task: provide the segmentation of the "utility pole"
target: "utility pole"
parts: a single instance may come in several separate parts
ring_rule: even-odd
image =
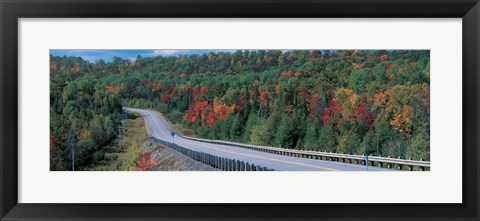
[[[122,134],[123,128],[123,121],[122,124],[119,124],[117,130],[118,128],[118,144],[119,148],[121,147],[120,144],[120,139]]]
[[[124,113],[123,111],[122,116],[121,124],[119,125],[118,126],[118,138],[117,136],[118,140],[118,147],[121,148],[120,144],[120,140],[122,133],[123,135],[124,129],[124,124],[127,118],[127,113],[124,109]]]
[[[72,171],[75,171],[75,144],[74,140],[75,136],[75,132],[72,130],[70,130],[69,135],[69,147],[71,150],[71,159]]]
[[[74,155],[74,151],[75,153],[74,149],[74,145],[72,144],[71,143],[71,147],[72,161],[72,171],[75,171],[75,167],[74,160],[75,162]]]

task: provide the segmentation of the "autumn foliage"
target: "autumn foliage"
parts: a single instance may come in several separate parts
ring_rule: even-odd
[[[106,86],[105,89],[110,92],[117,92],[122,90],[124,88],[121,86]]]
[[[145,171],[152,167],[157,165],[158,161],[156,158],[152,157],[153,150],[148,152],[144,152],[140,158],[137,163],[139,169],[143,171]]]
[[[322,118],[324,127],[325,126],[329,126],[332,123],[331,120],[333,116],[333,114],[342,112],[342,109],[340,105],[334,100],[336,99],[331,99],[328,104],[324,114]]]
[[[286,148],[363,154],[367,153],[405,158],[428,159],[430,140],[430,76],[430,50],[294,50],[241,50],[233,52],[216,52],[179,56],[138,57],[134,62],[117,57],[109,61],[90,62],[78,57],[50,57],[50,82],[51,136],[52,168],[63,169],[69,168],[68,159],[64,159],[67,147],[67,131],[76,130],[75,140],[83,145],[85,156],[91,155],[98,149],[115,140],[123,106],[158,110],[170,121],[196,137],[269,145]],[[146,153],[137,163],[140,169],[146,169],[155,161]],[[79,167],[95,162],[89,159],[78,163]]]
[[[372,124],[374,120],[372,115],[365,107],[363,102],[361,102],[357,109],[355,111],[355,116],[358,120],[359,119],[371,129],[373,125]]]

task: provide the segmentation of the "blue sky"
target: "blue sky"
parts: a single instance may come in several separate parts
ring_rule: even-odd
[[[99,59],[103,59],[107,62],[111,62],[114,56],[120,57],[123,59],[129,59],[134,60],[139,54],[143,57],[166,56],[190,55],[193,54],[201,54],[213,52],[218,52],[222,51],[227,52],[233,52],[236,50],[50,50],[50,54],[54,56],[70,56],[81,57],[86,60],[93,62]]]

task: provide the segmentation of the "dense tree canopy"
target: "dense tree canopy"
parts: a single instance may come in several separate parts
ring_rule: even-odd
[[[187,56],[162,56],[143,58],[139,56],[133,61],[115,57],[112,62],[97,61],[92,63],[77,57],[51,57],[51,90],[50,94],[51,122],[51,168],[58,170],[66,169],[70,166],[69,145],[74,142],[78,149],[78,166],[89,164],[101,155],[97,151],[115,139],[123,106],[157,109],[166,115],[170,121],[191,129],[195,136],[213,139],[218,139],[291,148],[360,154],[364,153],[404,158],[429,159],[430,129],[430,68],[429,51],[352,51],[348,50],[334,51],[322,50],[288,51],[240,50],[233,53],[222,52]]]

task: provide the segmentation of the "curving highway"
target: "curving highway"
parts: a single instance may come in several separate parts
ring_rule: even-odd
[[[345,163],[293,157],[257,151],[236,146],[232,146],[223,144],[215,144],[192,140],[179,136],[175,136],[174,140],[175,144],[182,146],[189,149],[200,151],[214,155],[227,158],[235,159],[282,171],[366,171],[366,167],[363,165]],[[158,139],[172,142],[172,138],[171,134],[172,130],[164,118],[157,111],[129,108],[123,108],[128,111],[139,113],[144,118],[149,135]],[[367,171],[391,171],[389,168],[369,167]]]

